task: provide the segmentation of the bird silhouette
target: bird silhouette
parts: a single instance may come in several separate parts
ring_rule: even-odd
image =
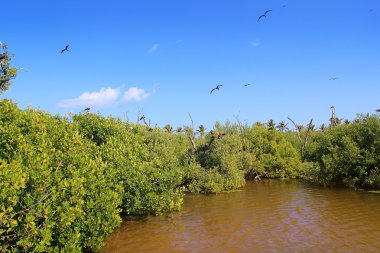
[[[66,51],[70,51],[68,49],[69,45],[66,45],[64,49],[61,50],[61,54],[62,53]]]
[[[89,114],[90,113],[90,109],[92,109],[88,107],[83,110],[83,111],[85,114]]]
[[[253,84],[248,83],[248,84],[243,85],[246,87],[251,85]]]
[[[339,79],[336,77],[332,77],[330,78],[328,79],[330,80],[334,80],[332,81]]]
[[[218,139],[220,139],[227,134],[225,133],[218,133],[217,135]]]
[[[265,13],[260,16],[259,17],[257,21],[258,22],[259,22],[261,18],[266,17],[267,13],[271,12],[273,10],[266,10]]]
[[[220,89],[218,88],[223,86],[224,85],[218,85],[210,91],[210,95],[213,91],[218,90]]]

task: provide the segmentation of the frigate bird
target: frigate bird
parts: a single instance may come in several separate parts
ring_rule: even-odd
[[[259,22],[261,18],[266,17],[267,13],[271,12],[273,10],[266,10],[265,13],[260,16],[259,17],[257,21],[258,22]]]
[[[224,85],[218,85],[210,91],[210,95],[213,91],[218,90],[220,90],[218,89]]]
[[[92,109],[88,107],[83,110],[84,114],[89,114],[90,113],[90,109]]]
[[[225,133],[218,133],[217,137],[219,138],[217,139],[220,139],[227,134]]]
[[[62,53],[66,51],[70,51],[68,49],[69,45],[66,45],[64,49],[61,50],[61,54]]]

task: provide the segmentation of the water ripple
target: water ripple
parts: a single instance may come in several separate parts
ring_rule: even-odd
[[[344,189],[313,188],[296,181],[279,181],[271,180],[264,184],[257,184],[249,183],[243,191],[226,194],[210,195],[191,195],[186,197],[182,212],[172,214],[167,217],[149,217],[143,220],[134,220],[125,222],[122,227],[109,237],[102,252],[263,252],[380,252],[380,229],[380,221],[377,217],[377,213],[380,208],[380,196]]]

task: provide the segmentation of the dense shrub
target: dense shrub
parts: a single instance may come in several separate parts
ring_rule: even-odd
[[[306,178],[311,181],[319,183],[323,185],[342,185],[352,187],[375,189],[380,189],[380,120],[378,116],[360,115],[353,123],[331,127],[323,132],[315,133],[310,143],[305,156],[305,161],[310,163]]]
[[[82,138],[75,126],[63,118],[52,116],[43,112],[30,109],[22,111],[9,101],[3,99],[0,103],[0,211],[0,249],[13,252],[30,251],[41,252],[77,252],[85,249],[96,250],[100,248],[103,240],[121,221],[118,207],[121,203],[121,187],[112,180],[115,174],[99,157],[96,146]]]
[[[91,141],[98,145],[102,159],[117,173],[116,182],[122,184],[124,192],[123,197],[122,211],[127,214],[160,214],[174,210],[178,210],[182,204],[183,196],[182,188],[177,186],[181,185],[183,171],[180,165],[179,157],[173,144],[176,140],[176,136],[166,133],[160,129],[148,129],[144,126],[140,125],[126,123],[111,117],[105,118],[99,115],[89,114],[84,115],[75,115],[73,118],[74,122],[78,124],[79,128],[83,135]]]
[[[94,114],[80,114],[66,118],[31,109],[21,110],[9,100],[0,101],[0,251],[27,252],[79,252],[87,250],[98,251],[104,239],[121,221],[120,214],[129,215],[158,215],[180,209],[185,192],[215,193],[233,190],[244,186],[246,178],[258,174],[270,177],[297,177],[300,161],[296,150],[282,134],[273,129],[268,129],[261,125],[251,127],[238,125],[227,122],[223,125],[219,123],[215,124],[214,129],[207,134],[202,130],[194,140],[193,128],[185,126],[186,132],[178,131],[175,135],[169,125],[164,128],[152,128],[145,125],[133,124],[110,117],[104,117]]]
[[[299,154],[296,149],[284,136],[283,134],[273,129],[269,129],[259,124],[255,124],[252,128],[245,130],[245,136],[246,140],[244,150],[245,150],[253,154],[257,161],[256,161],[254,170],[262,174],[265,174],[272,178],[280,178],[289,177],[293,178],[298,176],[302,167]]]

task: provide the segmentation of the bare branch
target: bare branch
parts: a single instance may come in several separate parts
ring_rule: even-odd
[[[194,122],[190,113],[191,112],[188,112],[189,118],[190,116],[191,124],[191,133],[188,133],[188,138],[189,138],[191,143],[194,150],[196,149],[196,145],[194,139],[195,138],[194,131]]]
[[[287,118],[292,122],[296,130],[297,134],[298,137],[300,142],[302,143],[301,136],[300,137],[300,132],[299,128],[298,128],[296,123],[288,116]]]

